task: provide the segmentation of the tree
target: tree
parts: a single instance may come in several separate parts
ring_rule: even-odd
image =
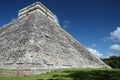
[[[111,56],[108,58],[102,58],[102,59],[105,63],[109,65],[113,68],[120,68],[120,56]]]

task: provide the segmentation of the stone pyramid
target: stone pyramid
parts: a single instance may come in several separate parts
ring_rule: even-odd
[[[39,2],[37,2],[30,5],[20,10],[18,14],[18,19],[13,21],[6,25],[0,28],[0,69],[25,69],[45,69],[64,68],[107,68],[110,66],[108,66],[98,58],[96,57],[92,54],[84,47],[78,42],[69,34],[63,29],[55,22],[54,21],[54,15],[52,12]]]

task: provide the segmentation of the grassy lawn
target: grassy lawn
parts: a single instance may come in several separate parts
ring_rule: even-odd
[[[61,72],[55,72],[44,74],[39,75],[25,76],[8,76],[0,75],[0,80],[120,80],[120,69],[111,69],[113,70],[105,69],[71,69],[69,70],[64,70]]]

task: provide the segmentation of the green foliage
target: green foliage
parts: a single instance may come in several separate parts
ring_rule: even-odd
[[[102,59],[105,63],[109,65],[113,68],[120,68],[120,56],[111,56],[108,58],[104,58]]]
[[[120,69],[71,69],[69,70],[65,70],[61,72],[55,72],[44,74],[39,75],[25,76],[2,76],[1,74],[0,79],[1,80],[120,80]]]

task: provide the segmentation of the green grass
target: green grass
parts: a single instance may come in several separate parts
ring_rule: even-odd
[[[61,72],[55,72],[44,74],[39,75],[25,76],[10,76],[0,75],[0,80],[120,80],[120,69],[110,69],[112,70],[108,69],[68,69],[70,70],[66,69],[68,70],[64,70]]]

